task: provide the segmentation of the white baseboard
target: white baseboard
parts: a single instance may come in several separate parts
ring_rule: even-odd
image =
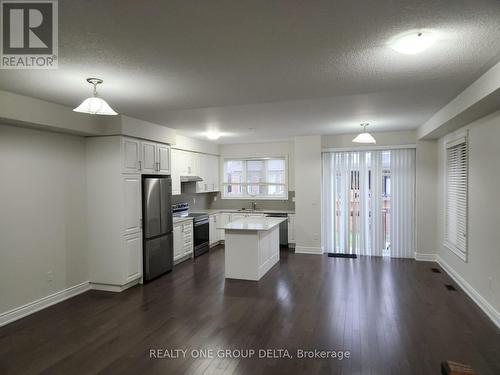
[[[304,254],[315,254],[319,255],[323,254],[323,248],[321,247],[310,247],[298,246],[296,245],[295,249],[295,253]]]
[[[87,281],[82,283],[60,291],[24,305],[0,314],[0,327],[15,321],[31,314],[53,305],[90,290],[90,283]]]
[[[500,329],[500,313],[483,297],[464,279],[450,266],[437,254],[436,259],[438,263],[447,273],[467,294],[483,311],[496,325]]]
[[[437,260],[437,256],[436,254],[426,253],[421,253],[415,252],[415,260],[419,261],[436,262]]]
[[[121,292],[129,288],[138,284],[142,280],[139,278],[121,286],[119,285],[106,284],[98,283],[90,283],[90,289],[95,290],[113,292]]]

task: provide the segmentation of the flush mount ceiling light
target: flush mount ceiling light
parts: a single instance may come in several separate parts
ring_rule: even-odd
[[[214,130],[212,130],[205,133],[206,137],[211,140],[215,140],[219,139],[221,135],[218,131]]]
[[[412,55],[420,53],[427,49],[436,42],[436,34],[429,30],[421,30],[419,31],[412,31],[396,36],[390,43],[391,48],[400,53],[405,54]]]
[[[103,83],[103,80],[96,78],[88,78],[86,81],[93,85],[93,96],[86,99],[76,108],[72,111],[83,113],[101,115],[117,115],[118,113],[113,110],[107,103],[107,102],[98,96],[97,91],[97,85]]]
[[[356,143],[371,144],[375,144],[376,142],[372,135],[367,132],[366,131],[366,127],[369,126],[369,123],[362,123],[361,125],[363,128],[363,132],[357,135],[352,141],[352,142]]]

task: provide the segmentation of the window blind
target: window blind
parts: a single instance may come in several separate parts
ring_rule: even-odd
[[[230,159],[224,159],[224,173],[222,198],[227,199],[288,199],[287,176],[287,157],[273,158],[266,158]]]
[[[468,185],[468,151],[466,138],[463,137],[446,144],[446,195],[445,230],[445,246],[465,260],[467,249],[467,207]]]

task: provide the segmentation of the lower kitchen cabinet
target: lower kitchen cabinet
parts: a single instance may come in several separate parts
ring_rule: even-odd
[[[193,255],[193,224],[192,220],[187,220],[179,223],[174,224],[173,230],[174,256],[174,262],[178,262],[179,260],[186,259]]]
[[[122,258],[125,262],[123,269],[125,271],[124,278],[125,282],[127,283],[139,278],[142,274],[142,232],[140,232],[130,235],[124,236],[124,244],[123,249],[125,253]]]
[[[291,243],[296,243],[295,234],[295,214],[288,214],[288,242]]]
[[[221,222],[222,218],[221,219],[222,214],[212,214],[214,215],[209,215],[209,245],[212,246],[217,245],[222,238],[221,237],[221,230],[217,228]]]

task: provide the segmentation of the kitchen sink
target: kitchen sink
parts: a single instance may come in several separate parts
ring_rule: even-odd
[[[243,208],[236,210],[239,212],[263,212],[263,210],[261,209],[255,209],[257,210]]]

